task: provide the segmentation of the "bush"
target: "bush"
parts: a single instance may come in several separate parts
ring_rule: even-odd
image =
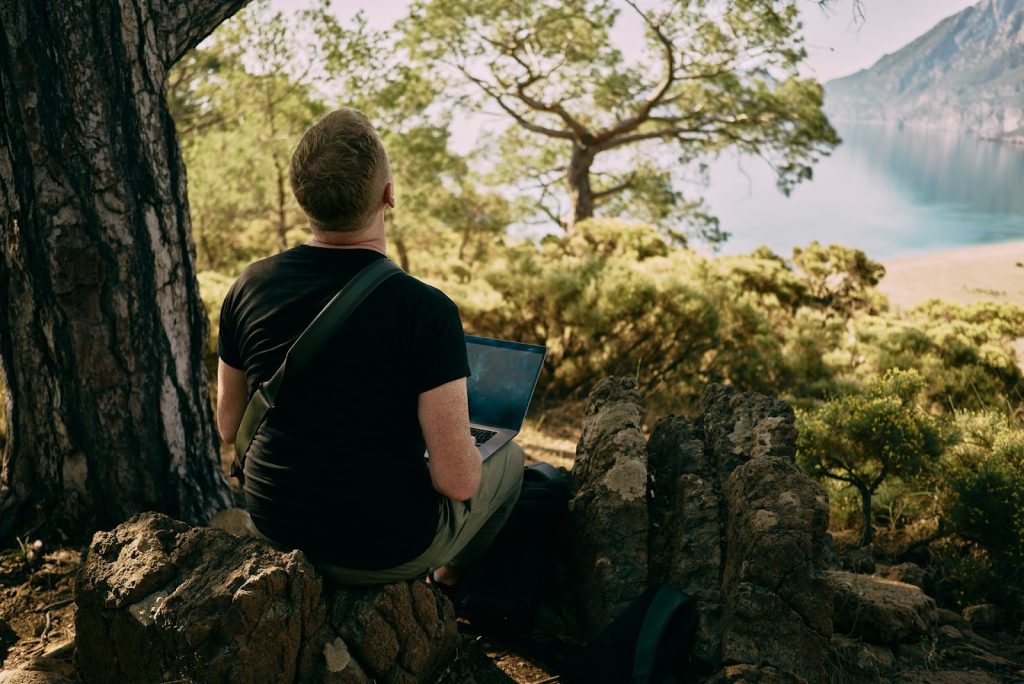
[[[959,412],[955,417],[958,441],[944,456],[946,495],[943,499],[944,513],[961,540],[977,547],[971,556],[985,555],[992,582],[987,585],[989,595],[997,594],[1003,600],[1012,597],[1016,610],[1024,610],[1024,464],[1024,433],[1019,422],[1002,412]]]
[[[923,386],[922,377],[915,371],[891,370],[864,391],[830,400],[814,411],[798,411],[798,428],[797,461],[810,474],[847,484],[859,493],[862,503],[862,545],[870,544],[873,535],[872,518],[873,497],[887,479],[893,477],[912,478],[929,469],[942,450],[943,438],[939,423],[918,407],[917,400]]]

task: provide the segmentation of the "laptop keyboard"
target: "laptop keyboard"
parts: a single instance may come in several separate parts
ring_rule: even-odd
[[[475,428],[471,427],[470,431],[476,442],[476,446],[482,445],[495,435],[497,434],[497,432],[480,428]]]

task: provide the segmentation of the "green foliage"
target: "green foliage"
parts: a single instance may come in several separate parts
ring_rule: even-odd
[[[925,378],[925,397],[934,410],[978,410],[986,408],[1011,409],[1021,404],[1024,379],[1012,346],[1015,339],[1024,336],[1024,308],[1008,304],[982,303],[963,305],[933,300],[920,305],[903,316],[866,316],[853,319],[854,334],[847,353],[855,360],[851,367],[851,376],[862,379],[870,378],[889,368],[914,368]]]
[[[683,178],[703,175],[702,161],[728,148],[763,157],[773,168],[783,192],[811,176],[811,165],[840,141],[822,112],[821,85],[798,76],[804,56],[796,0],[740,0],[728,2],[661,3],[649,10],[632,1],[586,0],[488,2],[481,0],[417,0],[401,27],[411,58],[430,65],[439,79],[447,80],[458,104],[478,108],[494,104],[507,116],[512,130],[492,149],[513,154],[496,160],[498,177],[511,184],[522,178],[540,182],[541,192],[534,193],[539,213],[567,225],[594,215],[594,205],[602,205],[603,215],[652,221],[671,233],[688,221],[712,238],[723,237],[698,198],[682,195]],[[612,29],[623,12],[636,15],[644,29],[640,57],[628,60]]]
[[[875,313],[886,308],[884,299],[874,289],[886,271],[880,263],[870,260],[863,251],[839,245],[822,246],[815,240],[804,248],[794,248],[793,263],[798,270],[806,287],[806,295],[812,299],[818,307],[835,315],[847,318],[858,312]]]
[[[918,407],[916,403],[924,384],[920,374],[912,370],[892,370],[861,392],[839,397],[826,402],[817,409],[799,413],[798,463],[810,473],[848,484],[862,494],[864,519],[862,541],[865,545],[871,541],[871,498],[888,476],[915,477],[930,467],[941,453],[945,439],[936,420]]]
[[[960,538],[978,545],[988,556],[994,576],[1024,591],[1024,432],[1019,421],[995,411],[958,412],[954,418],[959,440],[944,457],[947,493],[944,499],[944,511]]]
[[[305,220],[288,186],[288,161],[299,136],[326,110],[316,91],[317,78],[303,64],[312,58],[302,37],[309,23],[327,16],[326,2],[294,18],[270,10],[269,0],[258,0],[219,28],[214,39],[179,62],[170,73],[169,104],[176,122],[189,177],[189,203],[200,268],[236,272],[254,258],[301,242]]]

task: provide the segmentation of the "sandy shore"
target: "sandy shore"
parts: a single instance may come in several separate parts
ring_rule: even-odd
[[[933,297],[959,302],[994,301],[1015,303],[1024,307],[1024,241],[1010,242],[959,248],[882,261],[886,268],[886,274],[879,286],[895,307],[905,309]]]

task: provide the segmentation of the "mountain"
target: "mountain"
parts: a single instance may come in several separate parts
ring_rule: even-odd
[[[1024,0],[983,0],[975,5],[943,20],[928,32],[895,53],[883,57],[870,68],[826,83],[825,110],[833,121],[841,122],[884,123],[904,126],[969,131],[985,137],[1010,139],[1024,142]]]

